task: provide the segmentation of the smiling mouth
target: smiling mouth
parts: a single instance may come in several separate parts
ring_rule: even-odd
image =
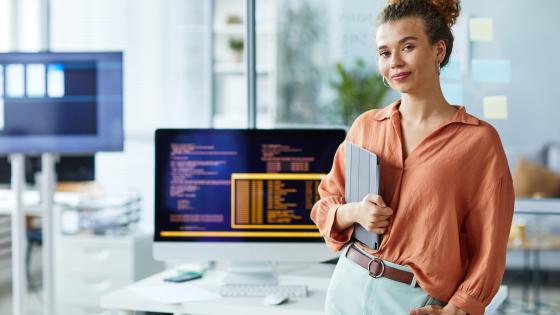
[[[407,78],[411,73],[412,72],[403,72],[392,76],[391,78],[397,80],[402,80]]]

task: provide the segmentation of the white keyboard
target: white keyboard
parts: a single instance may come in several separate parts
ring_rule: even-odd
[[[220,294],[225,297],[264,297],[273,294],[280,294],[289,297],[307,297],[307,285],[268,285],[246,284],[227,284],[220,287]]]

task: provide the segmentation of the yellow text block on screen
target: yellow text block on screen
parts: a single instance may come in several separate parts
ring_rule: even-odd
[[[471,41],[493,41],[493,19],[489,18],[470,18],[469,21],[469,35]]]
[[[302,181],[315,182],[317,186],[325,174],[315,173],[233,173],[231,176],[232,183],[231,188],[231,228],[236,229],[298,229],[317,230],[316,224],[264,224],[264,218],[271,208],[263,203],[263,199],[264,185],[270,186],[271,181],[283,182],[292,181]],[[242,218],[240,221],[246,224],[236,222],[238,218]],[[266,188],[267,192],[271,194],[270,188]],[[249,188],[249,181],[252,181],[251,188]],[[288,208],[284,210],[291,212]],[[287,192],[292,189],[286,189]]]
[[[483,107],[484,117],[487,119],[507,119],[508,115],[508,105],[507,96],[488,96],[483,98]]]

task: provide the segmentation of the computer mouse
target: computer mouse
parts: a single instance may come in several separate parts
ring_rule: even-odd
[[[266,296],[263,301],[265,305],[279,305],[288,301],[289,299],[289,297],[285,295],[281,294],[271,294],[267,296]]]

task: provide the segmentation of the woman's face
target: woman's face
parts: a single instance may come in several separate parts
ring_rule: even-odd
[[[436,88],[439,80],[438,69],[438,65],[443,59],[445,55],[445,43],[441,40],[435,44],[431,44],[426,34],[423,22],[420,18],[414,17],[410,17],[382,24],[377,28],[376,41],[378,48],[378,65],[380,73],[384,76],[391,86],[402,93],[417,93],[424,90]]]

